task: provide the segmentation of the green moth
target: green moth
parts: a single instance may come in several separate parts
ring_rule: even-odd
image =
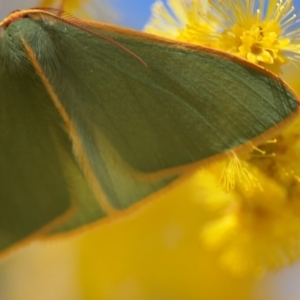
[[[4,251],[32,237],[68,231],[103,218],[122,215],[124,210],[132,209],[142,200],[149,199],[177,184],[182,176],[195,170],[204,162],[217,159],[233,148],[237,151],[249,149],[271,137],[299,113],[299,103],[295,95],[282,80],[264,69],[224,53],[193,45],[168,40],[151,35],[100,23],[78,20],[53,9],[32,9],[12,13],[0,25],[3,29],[0,46],[0,251]]]

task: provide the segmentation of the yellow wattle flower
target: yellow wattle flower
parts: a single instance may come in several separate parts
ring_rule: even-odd
[[[148,23],[145,27],[145,31],[175,39],[215,48],[233,54],[270,69],[278,73],[281,66],[285,64],[289,61],[299,61],[300,47],[300,28],[292,29],[299,19],[294,12],[294,8],[291,0],[272,0],[268,1],[260,0],[168,0],[168,8],[160,0],[155,2],[152,8],[153,15]]]
[[[206,0],[190,0],[188,1],[168,0],[169,8],[165,6],[163,2],[159,0],[154,3],[152,7],[152,16],[150,20],[145,26],[144,31],[166,37],[175,39],[181,41],[189,42],[202,45],[210,45],[206,38],[208,33],[217,30],[217,24],[209,23],[201,16],[207,12],[208,4]]]
[[[205,246],[219,255],[219,262],[227,267],[232,271],[239,274],[243,273],[252,272],[259,274],[270,269],[278,269],[299,258],[300,254],[300,249],[299,245],[300,237],[300,225],[299,221],[300,209],[300,205],[299,196],[300,188],[299,184],[289,191],[283,182],[279,182],[277,177],[265,172],[266,170],[252,165],[248,170],[255,173],[263,190],[255,189],[245,190],[241,184],[237,184],[237,186],[233,192],[227,194],[227,198],[218,199],[209,197],[204,201],[207,206],[207,214],[213,216],[212,220],[203,225],[199,235]],[[207,169],[214,175],[217,181],[218,176],[218,170],[211,167]],[[286,178],[286,183],[290,183],[295,182],[295,178]]]
[[[206,190],[206,196],[199,199],[204,205],[209,220],[200,227],[199,237],[207,249],[217,254],[219,262],[235,273],[244,273],[251,272],[257,274],[270,269],[277,269],[296,260],[300,257],[300,144],[299,140],[300,120],[277,136],[275,140],[259,147],[248,159],[242,159],[233,154],[231,158],[205,167],[206,172],[205,176],[209,176],[215,187],[211,184]],[[300,29],[297,25],[299,19],[294,12],[292,1],[286,0],[274,1],[252,0],[169,0],[167,6],[161,1],[156,1],[152,9],[153,15],[144,29],[148,32],[174,39],[214,48],[233,54],[265,67],[279,74],[283,65],[290,63],[299,64],[300,52]],[[222,186],[226,197],[221,197],[217,187]]]

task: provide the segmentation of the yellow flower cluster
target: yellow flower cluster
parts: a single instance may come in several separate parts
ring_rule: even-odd
[[[289,61],[299,60],[300,50],[300,28],[294,28],[297,21],[297,17],[294,13],[294,8],[291,0],[272,0],[268,1],[260,0],[246,0],[244,1],[236,0],[168,0],[169,9],[164,5],[162,1],[156,1],[152,8],[153,12],[153,16],[144,29],[148,32],[175,39],[211,47],[225,51],[266,67],[278,73],[281,66]]]

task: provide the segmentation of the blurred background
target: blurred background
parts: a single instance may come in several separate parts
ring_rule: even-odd
[[[99,20],[108,22],[141,30],[150,16],[151,10],[151,4],[155,1],[149,0],[138,1],[122,0],[80,0],[74,1],[66,0],[65,2],[76,8],[77,7],[90,13],[90,17]],[[48,0],[44,1],[32,0],[13,0],[9,1],[1,0],[1,18],[2,18],[14,10],[36,7],[42,3],[47,5],[56,6],[59,1],[54,1]],[[80,10],[76,12],[80,14]]]
[[[131,300],[204,300],[214,299],[261,300],[300,300],[300,262],[275,273],[269,273],[258,276],[254,274],[234,274],[219,265],[215,256],[204,249],[199,238],[199,229],[208,217],[202,213],[198,180],[196,176],[189,183],[184,183],[165,197],[158,199],[130,218],[110,224],[95,226],[80,233],[62,238],[38,242],[27,245],[0,261],[0,300],[7,300]],[[96,1],[70,1],[70,7],[74,7],[73,15],[81,16],[86,13],[90,18],[102,21],[142,30],[150,16],[152,0],[98,0]],[[38,6],[42,2],[31,0],[2,0],[0,4],[0,18],[4,17],[12,10]],[[49,5],[56,5],[55,1],[48,1]],[[294,1],[296,6],[300,6],[300,1]]]

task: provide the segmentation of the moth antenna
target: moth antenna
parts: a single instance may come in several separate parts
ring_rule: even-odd
[[[22,18],[29,15],[31,19],[36,20],[40,20],[56,22],[60,22],[77,28],[85,31],[97,37],[107,41],[121,49],[136,59],[146,67],[148,66],[143,59],[133,52],[111,38],[107,36],[98,33],[90,29],[85,23],[85,22],[67,13],[62,10],[53,8],[41,8],[37,7],[32,9],[25,10],[12,12],[11,14],[0,23],[0,27],[6,28],[14,21],[18,19]]]

